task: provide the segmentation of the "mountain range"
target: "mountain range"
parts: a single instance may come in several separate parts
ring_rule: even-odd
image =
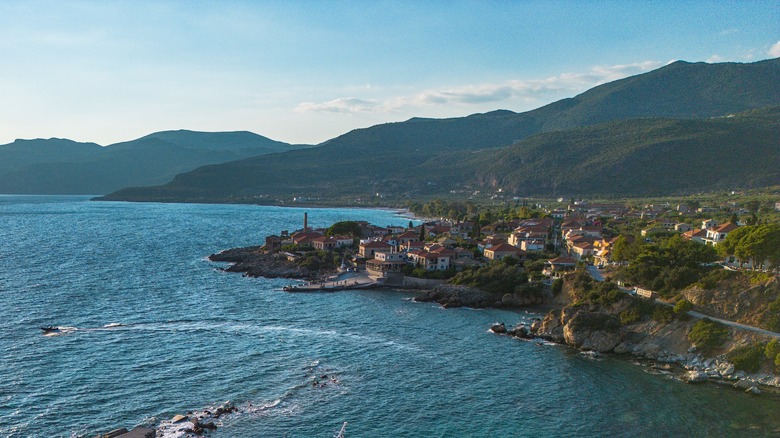
[[[573,98],[561,100],[529,112],[498,111],[450,119],[413,119],[355,130],[309,149],[203,167],[178,176],[168,184],[153,188],[126,189],[110,195],[105,199],[216,202],[250,202],[266,198],[278,202],[294,197],[315,198],[383,197],[400,199],[484,190],[524,195],[602,194],[655,195],[728,187],[772,185],[780,183],[780,149],[777,108],[780,104],[780,58],[748,64],[714,64],[675,62],[657,70],[598,86]]]
[[[724,63],[716,64],[675,62],[653,71],[604,84],[572,97],[523,113],[501,110],[452,119],[414,119],[354,130],[312,148],[273,142],[262,153],[230,138],[256,135],[249,133],[196,133],[177,131],[153,134],[129,143],[107,146],[67,143],[76,159],[28,163],[13,175],[21,179],[13,192],[47,184],[63,193],[73,179],[101,161],[83,159],[98,150],[111,151],[113,167],[121,169],[122,153],[144,151],[168,166],[151,170],[142,184],[129,182],[137,175],[127,175],[115,187],[166,184],[122,189],[101,199],[111,200],[194,202],[285,202],[293,197],[343,199],[381,196],[392,199],[481,191],[510,193],[516,195],[618,194],[623,195],[660,195],[721,188],[752,187],[780,184],[780,113],[780,58],[750,63]],[[172,167],[173,148],[185,149],[191,160],[178,157],[179,171]],[[115,188],[99,187],[100,172],[92,169],[94,193],[105,193]],[[209,155],[212,164],[196,167],[194,157]],[[65,148],[67,140],[46,140],[51,148]],[[19,141],[0,147],[0,163],[5,149],[12,150]],[[36,181],[57,176],[59,183]],[[9,174],[0,165],[0,182]],[[9,185],[0,183],[0,192],[9,193]]]
[[[288,151],[304,147],[280,142],[249,132],[222,132],[214,133],[180,130],[154,133],[135,140],[110,145],[104,147],[94,143],[80,143],[65,139],[51,139],[17,140],[12,143],[0,146],[0,193],[33,194],[106,194],[124,187],[162,184],[168,182],[177,174],[192,170],[206,164],[221,163],[254,156]]]

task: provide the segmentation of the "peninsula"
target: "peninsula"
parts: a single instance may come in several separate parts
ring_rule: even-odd
[[[780,364],[780,284],[777,278],[780,255],[772,242],[780,241],[780,224],[758,220],[755,213],[763,207],[751,201],[731,204],[732,214],[705,205],[685,204],[640,205],[591,203],[580,201],[562,206],[520,205],[495,212],[473,212],[472,217],[457,219],[443,218],[405,227],[380,226],[361,221],[338,222],[327,228],[310,228],[305,213],[302,228],[266,237],[264,245],[224,251],[210,256],[211,261],[232,263],[226,270],[250,276],[281,277],[307,281],[284,289],[293,292],[378,287],[418,290],[417,301],[435,301],[446,307],[479,307],[514,308],[544,304],[554,309],[530,326],[493,325],[492,331],[521,338],[538,338],[597,353],[627,354],[647,361],[654,370],[668,372],[674,363],[684,371],[682,378],[690,382],[713,381],[734,386],[755,394],[780,387],[780,378],[775,373]],[[458,217],[460,205],[444,205],[438,200],[438,208],[453,211]],[[414,207],[431,214],[433,203]]]

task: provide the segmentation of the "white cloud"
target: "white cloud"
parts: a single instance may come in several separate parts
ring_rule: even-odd
[[[768,51],[768,55],[774,58],[776,57],[780,57],[780,41],[779,41],[772,45]]]
[[[709,57],[706,61],[708,63],[719,63],[724,62],[727,60],[721,56],[717,54],[713,54],[713,55]]]
[[[410,98],[401,98],[396,100],[392,106],[404,105],[471,104],[477,104],[515,100],[531,101],[566,92],[573,93],[583,91],[594,86],[646,71],[660,66],[660,62],[649,61],[635,64],[607,66],[596,66],[586,73],[566,73],[542,79],[520,80],[510,80],[503,83],[460,87],[442,90],[428,90]]]
[[[378,107],[377,102],[351,97],[339,98],[320,103],[308,102],[303,102],[298,105],[296,109],[297,112],[324,112],[345,113],[368,112],[373,111]]]
[[[645,61],[640,63],[606,66],[594,66],[590,71],[582,73],[567,73],[540,79],[523,79],[509,80],[499,83],[489,83],[440,89],[426,90],[410,96],[398,96],[383,100],[366,100],[352,97],[334,99],[323,103],[303,102],[295,110],[299,112],[339,112],[344,113],[392,111],[425,106],[473,106],[496,102],[536,102],[556,98],[562,94],[573,94],[584,91],[594,86],[651,70],[660,67],[663,63],[655,61]]]

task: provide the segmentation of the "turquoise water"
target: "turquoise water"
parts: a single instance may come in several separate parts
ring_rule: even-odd
[[[388,291],[359,291],[323,294],[289,294],[277,290],[290,280],[252,279],[220,271],[204,257],[221,249],[260,243],[266,234],[301,227],[303,210],[239,205],[145,204],[89,202],[85,197],[0,196],[0,308],[4,309],[0,329],[0,436],[90,436],[121,426],[154,425],[178,413],[203,410],[230,400],[241,407],[241,413],[222,418],[215,437],[332,437],[346,420],[348,437],[731,436],[780,436],[780,401],[770,397],[754,397],[715,386],[688,386],[619,359],[594,360],[566,348],[520,341],[487,333],[490,322],[513,324],[537,314],[492,310],[449,309],[409,301],[409,293]],[[380,225],[409,223],[389,210],[309,209],[309,224],[322,227],[340,219],[364,219]],[[75,328],[60,336],[42,336],[38,327],[48,324]]]

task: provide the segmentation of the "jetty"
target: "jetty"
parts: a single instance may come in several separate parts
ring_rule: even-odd
[[[326,280],[309,282],[284,286],[282,290],[289,292],[328,292],[359,289],[369,289],[377,287],[381,284],[370,277],[365,273],[355,272],[343,272],[335,276],[327,278]]]

